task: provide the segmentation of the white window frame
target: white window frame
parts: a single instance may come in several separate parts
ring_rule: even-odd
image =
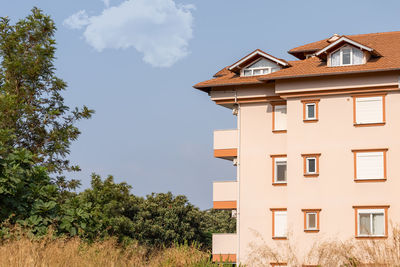
[[[273,119],[273,123],[272,127],[273,132],[286,132],[287,130],[287,105],[286,103],[284,104],[273,104],[273,115],[272,113]],[[281,127],[276,127],[280,125],[278,124],[285,124],[280,126],[283,126]],[[284,113],[280,110],[284,109],[285,111],[285,113]],[[280,117],[282,121],[278,121],[278,118]]]
[[[349,46],[344,46],[334,51],[329,55],[330,59],[330,67],[346,66],[355,65],[357,65],[353,63],[353,57],[354,49],[358,49],[358,48],[353,47]],[[345,50],[348,49],[350,50],[350,64],[343,64],[343,50]],[[332,65],[332,57],[334,53],[338,52],[339,50],[340,55],[339,57],[340,61],[339,65]],[[358,65],[365,64],[364,56],[363,55],[363,60],[361,64],[356,64]],[[360,49],[358,50],[360,50],[363,51]]]
[[[384,209],[357,209],[357,219],[358,223],[357,228],[358,229],[357,236],[360,237],[385,237],[386,235],[386,210]],[[373,214],[381,214],[383,213],[384,220],[383,227],[383,234],[381,235],[374,235],[371,230],[373,229],[369,229],[371,233],[372,234],[361,234],[361,223],[360,214],[370,214],[370,227],[373,228]]]
[[[316,115],[317,109],[316,111],[317,107],[315,106],[317,106],[315,102],[310,102],[312,103],[307,103],[305,104],[306,108],[305,112],[306,112],[305,116],[305,120],[315,120],[317,119]],[[314,108],[314,117],[309,117],[308,110],[308,108],[309,106],[313,106]]]
[[[306,230],[318,230],[318,212],[314,211],[306,211]],[[310,227],[309,224],[309,216],[310,214],[314,214],[315,216],[315,227]]]
[[[287,184],[287,157],[275,157],[273,158],[274,162],[274,183],[277,184]],[[278,181],[278,175],[277,166],[278,164],[276,163],[281,163],[284,162],[286,163],[286,174],[285,181]]]
[[[316,174],[317,172],[317,157],[306,157],[306,174]],[[314,159],[314,165],[315,163],[314,170],[315,170],[314,172],[310,172],[309,167],[309,161],[310,159]]]
[[[240,76],[246,77],[257,76],[269,74],[272,72],[272,67],[259,67],[255,68],[246,68],[242,70],[242,75]],[[256,70],[260,70],[263,72],[260,74],[254,74],[255,69]],[[245,75],[245,71],[251,71],[251,74],[249,75]],[[265,72],[264,74],[263,70],[267,70],[266,74]]]

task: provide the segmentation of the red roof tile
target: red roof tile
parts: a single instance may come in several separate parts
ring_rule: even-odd
[[[194,87],[200,89],[206,90],[211,87],[229,85],[254,84],[260,83],[261,81],[302,77],[329,75],[347,74],[365,72],[381,71],[400,70],[400,31],[391,32],[351,35],[346,35],[351,39],[364,45],[373,48],[383,56],[370,59],[366,64],[349,66],[333,67],[328,67],[325,62],[316,57],[303,60],[290,61],[288,62],[291,66],[270,74],[258,76],[246,77],[242,77],[228,70],[228,66],[217,73],[214,79],[198,83]],[[327,39],[297,47],[289,51],[289,53],[293,52],[308,51],[317,51],[330,44]]]

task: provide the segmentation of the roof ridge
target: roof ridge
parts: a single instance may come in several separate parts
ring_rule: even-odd
[[[379,32],[371,33],[357,34],[347,35],[349,34],[344,34],[341,36],[358,36],[373,35],[380,35],[387,34],[400,33],[400,31],[389,31],[385,32]]]

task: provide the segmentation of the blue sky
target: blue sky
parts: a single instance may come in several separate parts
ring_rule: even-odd
[[[212,204],[212,180],[234,180],[236,171],[230,162],[213,158],[212,143],[212,130],[235,128],[236,122],[230,110],[215,105],[206,94],[192,88],[193,84],[208,79],[221,68],[234,62],[258,47],[277,57],[294,60],[285,52],[294,47],[328,37],[335,33],[342,34],[353,34],[400,30],[400,1],[340,1],[266,1],[203,0],[199,1],[177,0],[91,0],[79,1],[23,0],[15,1],[1,0],[0,16],[8,16],[14,21],[27,15],[33,6],[37,6],[54,19],[58,28],[57,35],[57,74],[70,85],[64,95],[67,103],[72,106],[86,105],[96,110],[93,119],[79,123],[82,134],[72,147],[71,160],[81,166],[82,172],[69,175],[82,181],[82,189],[90,186],[90,174],[94,172],[104,176],[112,174],[118,182],[125,181],[133,186],[133,193],[143,196],[152,192],[168,192],[187,195],[191,202],[203,209],[210,208]]]

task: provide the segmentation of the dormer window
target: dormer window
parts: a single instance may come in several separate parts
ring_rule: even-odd
[[[345,46],[341,48],[330,54],[330,66],[334,67],[335,66],[340,66],[357,65],[364,64],[364,57],[363,53],[360,49],[350,46]]]
[[[276,71],[280,69],[279,65],[276,64],[266,59],[262,58],[261,59],[244,68],[241,73],[241,76],[252,76],[263,75],[271,73]]]

